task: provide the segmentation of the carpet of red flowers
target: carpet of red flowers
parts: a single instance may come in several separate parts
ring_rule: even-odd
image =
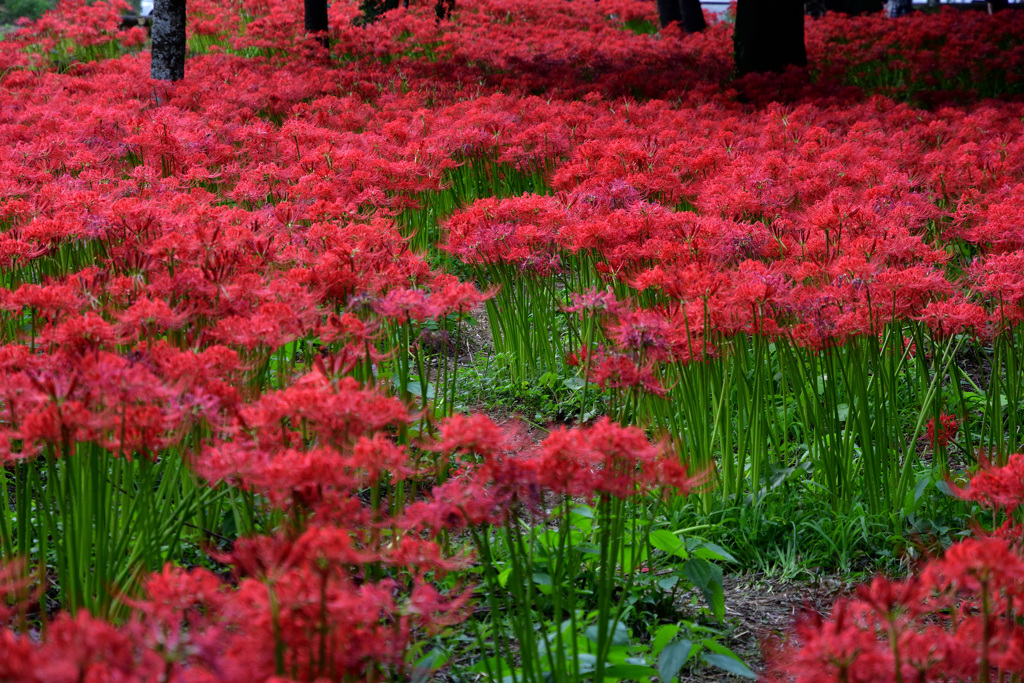
[[[366,28],[354,26],[355,4],[333,3],[330,54],[302,32],[302,4],[292,0],[189,1],[190,53],[184,82],[151,82],[142,29],[118,32],[121,6],[73,0],[0,42],[0,457],[12,496],[56,475],[58,463],[106,452],[110,460],[163,461],[180,455],[203,482],[261,501],[278,515],[212,557],[232,574],[169,565],[125,578],[103,607],[46,613],[54,589],[18,539],[57,537],[3,513],[3,555],[9,560],[0,573],[0,681],[387,680],[410,670],[416,644],[426,636],[465,620],[474,608],[474,558],[456,541],[548,498],[685,494],[708,472],[688,466],[667,443],[605,418],[554,430],[538,444],[484,416],[433,410],[426,394],[374,378],[381,366],[403,366],[426,333],[516,292],[512,281],[555,279],[575,294],[573,313],[600,315],[604,344],[552,351],[559,361],[588,366],[587,381],[659,397],[672,389],[659,367],[724,355],[736,335],[786,339],[803,349],[825,350],[877,332],[893,320],[921,322],[934,340],[1015,334],[1024,318],[1024,12],[808,20],[810,72],[732,80],[731,25],[716,22],[701,36],[626,31],[626,24],[655,20],[654,5],[635,1],[461,0],[452,22],[415,3]],[[1024,673],[1024,562],[1018,508],[1024,494],[1020,456],[984,471],[963,494],[1003,510],[1001,528],[964,541],[902,583],[879,579],[836,607],[830,621],[802,621],[790,643],[774,647],[772,675],[806,681],[1006,680]],[[460,202],[433,230],[434,256],[411,239],[402,218],[451,188],[450,178],[476,162],[496,188],[493,196]],[[505,174],[542,177],[551,194],[499,192]],[[955,438],[958,421],[948,414],[927,424],[927,439],[935,448]],[[58,570],[72,578],[97,557],[69,557]]]

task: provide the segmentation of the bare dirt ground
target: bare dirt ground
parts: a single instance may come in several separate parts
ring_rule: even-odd
[[[726,621],[733,629],[732,634],[721,642],[734,651],[756,673],[762,672],[765,664],[760,646],[770,637],[785,638],[795,621],[802,614],[811,610],[827,617],[836,599],[850,593],[853,585],[842,577],[832,576],[817,577],[814,581],[789,581],[757,574],[746,574],[735,576],[725,576],[723,581]],[[738,681],[742,679],[708,667],[681,672],[680,683],[727,681]]]

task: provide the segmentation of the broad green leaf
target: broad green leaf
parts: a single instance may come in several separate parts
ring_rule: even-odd
[[[728,672],[734,675],[753,680],[757,680],[757,676],[744,664],[738,660],[728,656],[714,653],[706,653],[702,656],[706,663]]]
[[[222,519],[222,526],[221,533],[227,538],[232,540],[238,537],[237,521],[234,512],[229,509],[224,512]]]
[[[667,646],[663,649],[658,661],[658,673],[662,683],[670,683],[680,670],[689,658],[692,650],[692,645],[691,641],[683,639]]]
[[[422,387],[419,381],[410,380],[407,384],[406,387],[407,392],[412,395],[417,397],[421,396],[422,391]],[[433,384],[428,383],[426,386],[426,399],[434,399],[436,394],[435,388]]]
[[[914,494],[914,503],[916,504],[921,498],[925,491],[929,488],[932,483],[932,480],[930,476],[926,475],[920,479],[915,487]]]
[[[572,528],[581,531],[585,534],[584,538],[589,538],[594,525],[594,521],[593,516],[586,516],[572,511],[569,515],[569,520]]]
[[[651,651],[653,655],[658,656],[670,641],[677,635],[680,630],[680,626],[673,624],[667,624],[660,627],[656,632],[652,640]]]
[[[604,671],[605,678],[616,680],[637,680],[653,676],[658,675],[658,671],[651,667],[637,664],[621,663],[607,667]]]
[[[589,653],[582,652],[576,657],[580,673],[584,674],[592,672],[596,668],[597,656]]]
[[[695,557],[685,562],[683,566],[683,573],[691,582],[691,583],[705,592],[710,585],[714,576],[711,564],[706,560]]]
[[[721,623],[724,619],[724,595],[722,587],[722,569],[701,558],[693,558],[684,564],[683,571],[686,576],[695,586],[701,590],[717,621]]]
[[[504,672],[509,672],[515,669],[508,661],[501,657],[497,656],[492,656],[481,660],[467,670],[470,673],[486,673],[489,671],[496,673],[500,669]]]
[[[411,683],[425,683],[430,675],[448,662],[448,655],[441,651],[435,648],[417,661],[414,666],[411,678]]]
[[[662,578],[657,581],[658,587],[665,591],[670,591],[675,587],[679,580],[679,576],[674,574]]]
[[[650,532],[650,542],[653,547],[657,549],[684,560],[689,557],[684,544],[676,535],[667,530],[660,529]]]
[[[576,377],[571,377],[563,380],[563,385],[567,388],[573,391],[577,391],[581,389],[585,386],[586,382],[582,378]]]
[[[742,661],[738,655],[729,648],[713,639],[702,639],[702,645],[709,650],[715,653],[730,657],[738,661]]]
[[[616,622],[613,629],[610,629],[611,633],[611,643],[618,646],[627,645],[631,642],[628,629],[622,622]],[[599,634],[597,625],[592,625],[585,630],[585,637],[592,642],[597,643]]]
[[[502,588],[506,587],[509,577],[512,571],[512,567],[508,567],[499,573],[497,577],[499,584]]]
[[[577,506],[572,509],[572,513],[581,517],[588,519],[594,519],[595,516],[594,511],[591,507],[587,506]]]
[[[694,551],[694,554],[705,559],[721,560],[733,563],[737,562],[736,558],[723,548],[716,544],[708,542],[703,542],[701,547]]]
[[[724,592],[720,582],[712,582],[709,590],[705,592],[705,596],[709,604],[716,619],[719,623],[723,623],[725,615]]]

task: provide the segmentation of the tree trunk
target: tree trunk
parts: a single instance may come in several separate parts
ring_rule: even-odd
[[[661,28],[665,28],[670,24],[674,22],[682,24],[681,3],[677,0],[657,0],[657,6]]]
[[[373,23],[382,15],[386,12],[399,7],[400,0],[361,0],[360,5],[361,14],[354,19],[353,23],[357,25],[368,25]],[[452,0],[453,5],[455,0]]]
[[[825,7],[827,11],[838,12],[850,15],[857,15],[866,13],[879,12],[883,11],[883,4],[882,0],[825,0]]]
[[[151,77],[156,80],[174,81],[181,80],[184,76],[186,49],[186,0],[155,0],[152,15],[153,23],[151,31]]]
[[[316,33],[323,32],[328,30],[328,9],[326,0],[304,0],[304,22],[305,30],[310,33]]]
[[[661,27],[663,28],[676,21],[688,34],[702,31],[706,28],[706,24],[699,0],[658,0],[657,3]]]
[[[754,72],[783,72],[787,66],[805,66],[807,62],[806,49],[804,41],[804,17],[802,0],[738,0],[734,32],[735,57],[737,72],[741,75]]]
[[[304,26],[307,33],[313,34],[317,34],[318,41],[325,47],[329,47],[329,39],[326,32],[329,30],[328,19],[328,11],[327,0],[304,0]]]
[[[700,2],[700,0],[679,0],[682,17],[682,24],[687,33],[694,33],[702,31],[706,28],[706,24]]]
[[[450,18],[455,6],[455,0],[437,0],[435,4],[435,10],[436,24],[447,18]]]

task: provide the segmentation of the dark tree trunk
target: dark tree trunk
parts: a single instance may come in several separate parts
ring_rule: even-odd
[[[310,33],[316,33],[328,31],[328,8],[326,0],[304,0],[304,22],[305,30]]]
[[[857,15],[866,13],[881,12],[883,8],[883,4],[882,0],[825,0],[825,7],[826,11],[839,12],[850,15]]]
[[[679,0],[682,16],[682,24],[684,29],[689,33],[694,33],[702,31],[706,28],[706,24],[700,2],[700,0]]]
[[[660,25],[663,28],[674,22],[682,24],[682,19],[681,6],[679,0],[657,0],[657,6],[659,14]]]
[[[657,0],[660,22],[662,29],[673,22],[679,23],[688,34],[702,31],[706,28],[706,24],[699,0]]]
[[[435,15],[437,23],[447,18],[450,18],[455,6],[455,0],[437,0],[435,4]]]
[[[803,0],[738,0],[734,33],[734,47],[737,72],[741,75],[754,72],[783,72],[787,66],[805,66],[807,62],[806,49],[804,41],[804,23]]]
[[[400,4],[400,0],[361,0],[360,4],[361,14],[352,21],[357,25],[366,25],[374,23],[378,18],[386,12],[398,8]]]
[[[155,0],[152,13],[151,46],[151,77],[156,80],[177,81],[184,77],[186,49],[186,0]]]
[[[327,33],[329,28],[328,23],[328,11],[327,0],[304,0],[304,26],[307,33],[314,34],[320,34],[316,37],[324,47],[329,47],[329,40]]]

